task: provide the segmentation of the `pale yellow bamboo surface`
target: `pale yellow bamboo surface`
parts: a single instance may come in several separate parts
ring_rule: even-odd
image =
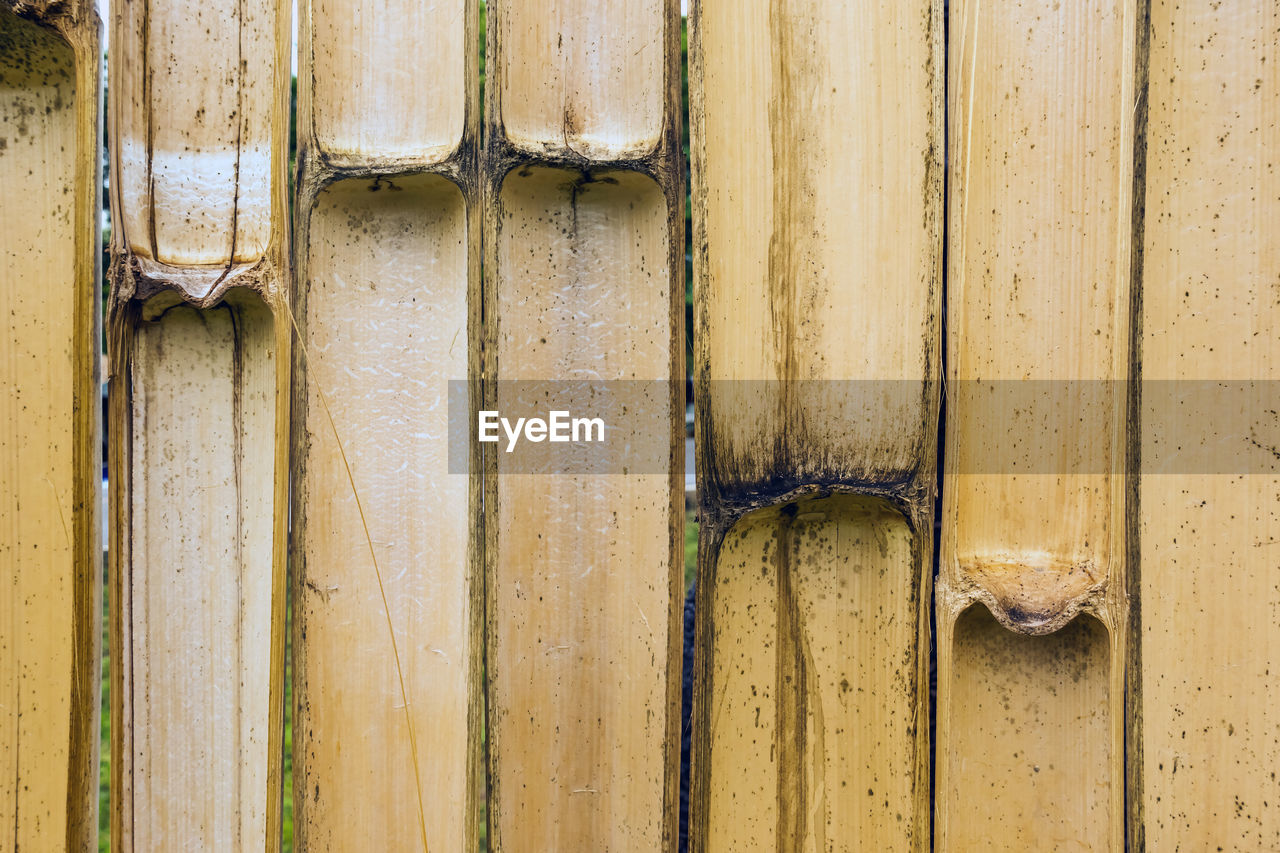
[[[275,352],[270,312],[257,297],[233,294],[221,306],[203,311],[173,299],[153,298],[135,331],[131,375],[134,418],[131,429],[130,560],[133,571],[123,617],[127,620],[129,645],[125,653],[130,686],[122,698],[128,725],[123,733],[132,747],[124,796],[131,809],[123,840],[139,850],[171,849],[198,837],[213,849],[260,849],[265,845],[268,759],[274,452]]]
[[[296,843],[300,849],[471,850],[477,845],[483,789],[479,555],[479,470],[468,471],[467,447],[455,447],[459,468],[450,469],[450,382],[478,381],[479,263],[478,189],[473,171],[479,118],[474,3],[378,5],[357,1],[316,0],[301,4],[297,263],[299,286],[295,309],[305,350],[295,355],[293,572],[295,676],[294,782]],[[465,394],[455,417],[470,418]]]
[[[682,506],[681,438],[683,181],[678,165],[679,8],[672,0],[553,3],[520,1],[489,3],[485,240],[486,408],[500,410],[521,393],[512,380],[639,381],[657,458],[641,470],[612,469],[612,473],[523,473],[501,452],[485,453],[485,521],[490,849],[501,851],[670,849],[675,843],[678,788]],[[616,459],[623,447],[604,445],[596,459]]]
[[[697,352],[698,458],[701,508],[698,625],[690,831],[692,848],[701,851],[924,850],[928,848],[928,622],[938,386],[942,200],[942,6],[931,2],[826,4],[801,0],[747,6],[706,0],[694,6],[691,41],[691,96]],[[864,494],[826,497],[831,489]]]
[[[940,10],[929,0],[832,4],[803,0],[743,5],[705,0],[694,19],[692,96],[695,224],[706,246],[695,281],[702,333],[698,372],[707,394],[714,446],[704,460],[720,489],[745,489],[779,474],[796,483],[818,483],[830,478],[892,483],[933,453],[936,389],[910,387],[932,377],[938,363],[940,290],[942,89]],[[856,66],[844,64],[850,54],[867,58]]]
[[[1138,777],[1133,793],[1136,837],[1150,850],[1272,850],[1280,846],[1275,767],[1280,761],[1280,622],[1280,476],[1273,385],[1280,376],[1278,272],[1280,265],[1280,114],[1280,67],[1280,11],[1272,3],[1153,2],[1151,7],[1142,336],[1144,474],[1140,494],[1140,668],[1133,687],[1140,691],[1139,717],[1132,721]],[[1198,401],[1200,415],[1171,429],[1170,387]],[[1264,405],[1243,409],[1235,391],[1252,381]],[[1216,382],[1224,382],[1221,406],[1204,407]]]
[[[510,143],[532,154],[576,155],[595,161],[639,157],[650,153],[658,146],[668,122],[675,120],[668,97],[669,53],[666,32],[672,21],[670,0],[561,0],[555,3],[519,0],[493,3],[489,9],[489,25],[501,34],[501,49],[489,57],[501,110],[502,132]]]
[[[10,2],[0,4],[0,183],[5,197],[0,216],[0,586],[0,850],[87,849],[97,831],[97,792],[101,543],[98,510],[100,460],[99,417],[98,227],[100,150],[98,138],[99,21],[91,3],[21,4],[22,18]]]
[[[672,657],[673,577],[682,574],[673,545],[675,503],[672,476],[659,472],[582,475],[504,473],[504,458],[497,458],[498,488],[487,501],[492,532],[489,677],[492,842],[495,850],[658,849],[665,846],[675,759],[671,725],[679,710],[671,704],[670,681],[678,671]],[[571,172],[545,168],[510,174],[501,190],[495,265],[496,359],[502,379],[666,380],[671,376],[673,340],[668,205],[659,186],[647,176],[613,172],[590,184]],[[657,427],[678,417],[669,402],[658,398],[652,408]]]
[[[468,703],[472,696],[469,478],[448,470],[448,380],[467,378],[468,241],[466,204],[457,186],[440,176],[395,178],[396,191],[370,192],[369,180],[342,181],[321,192],[311,215],[305,331],[307,401],[296,493],[298,562],[295,772],[297,837],[301,846],[340,849],[366,843],[388,850],[420,848],[419,795],[431,849],[466,849],[479,824],[467,798],[472,746]],[[416,735],[422,790],[419,794],[387,617],[369,550],[370,537],[385,584]],[[344,453],[355,480],[354,494],[343,461]],[[357,493],[369,526],[362,525]]]
[[[1118,755],[1102,746],[1111,743],[1114,707],[1120,702],[1106,676],[1111,662],[1107,628],[1091,615],[1082,615],[1051,635],[1031,636],[1010,632],[981,605],[968,608],[956,621],[952,657],[939,666],[954,674],[948,685],[950,707],[954,709],[948,741],[937,744],[951,755],[946,790],[939,789],[938,797],[947,797],[949,814],[943,850],[1105,850],[1114,848],[1113,781]]]
[[[907,850],[927,848],[927,828],[916,825],[918,801],[927,798],[927,783],[917,774],[928,695],[920,684],[919,560],[907,520],[880,499],[844,496],[806,499],[749,514],[728,531],[720,551],[711,606],[715,635],[709,762],[707,850]]]
[[[299,110],[310,110],[315,147],[335,162],[348,162],[355,170],[370,162],[402,157],[420,161],[439,161],[456,152],[476,108],[476,4],[455,0],[427,4],[405,0],[311,0],[300,4],[300,62],[309,61],[310,74],[300,77],[299,97],[310,102]]]
[[[950,5],[950,194],[948,304],[949,394],[937,617],[938,671],[935,844],[938,850],[970,850],[976,838],[997,849],[1121,849],[1123,845],[1123,654],[1125,646],[1124,532],[1125,386],[1129,368],[1129,294],[1135,93],[1136,3],[1103,0],[1046,7],[965,1]],[[1005,627],[1026,634],[1052,634],[1036,641],[1001,635],[986,616],[961,614],[973,607],[987,607]],[[1062,628],[1083,609],[1100,621]]]
[[[287,30],[288,16],[267,0],[238,0],[234,5],[181,4],[173,0],[139,3],[116,0],[112,40],[121,56],[113,58],[111,89],[120,94],[110,102],[121,137],[113,140],[119,225],[134,256],[175,267],[210,265],[217,276],[228,262],[253,263],[266,255],[273,228],[272,205],[274,121],[278,116],[276,74],[279,28]]]
[[[283,302],[287,289],[286,174],[290,16],[287,4],[245,0],[228,9],[155,1],[114,5],[111,62],[111,122],[114,229],[110,336],[111,374],[110,453],[113,503],[112,574],[112,841],[117,850],[171,849],[274,850],[279,843],[287,442],[290,332]]]

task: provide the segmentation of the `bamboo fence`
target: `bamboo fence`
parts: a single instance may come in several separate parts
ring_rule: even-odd
[[[103,515],[108,517],[110,839],[113,850],[280,850],[289,802],[298,850],[653,851],[692,851],[1269,850],[1280,848],[1280,619],[1280,334],[1280,10],[1271,2],[1096,0],[1043,5],[974,0],[693,0],[688,19],[689,172],[682,155],[682,22],[677,0],[299,1],[295,103],[291,101],[292,3],[112,0],[108,26],[109,297],[102,298],[102,23],[89,0],[0,0],[0,823],[0,850],[92,849],[98,831]],[[488,412],[530,414],[571,404],[610,413],[604,441],[521,449],[481,439]],[[692,634],[682,628],[686,354],[695,410],[698,543]],[[693,269],[690,342],[685,331],[685,260]],[[109,492],[99,490],[105,428]],[[109,403],[100,403],[103,337]]]

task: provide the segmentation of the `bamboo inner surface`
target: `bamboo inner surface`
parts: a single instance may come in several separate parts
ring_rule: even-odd
[[[467,209],[461,191],[442,176],[341,180],[318,195],[311,217],[303,314],[305,416],[295,479],[296,656],[295,805],[298,845],[320,849],[414,849],[421,845],[419,807],[424,813],[430,850],[462,850],[474,843],[474,817],[467,809],[469,718],[471,640],[469,476],[449,471],[449,380],[466,380],[469,362]],[[387,623],[394,627],[416,737],[422,789],[420,801],[408,729]],[[385,586],[387,613],[370,553],[370,542]]]
[[[936,793],[939,812],[938,849],[1007,851],[1046,850],[1081,852],[1111,849],[1113,829],[1122,819],[1114,813],[1113,765],[1123,759],[1112,737],[1110,663],[1108,628],[1091,616],[1082,615],[1057,632],[1044,636],[1024,636],[1009,631],[981,604],[972,606],[957,619],[953,637],[940,637],[939,643],[951,643],[950,666],[940,671],[939,695],[949,699],[939,706],[939,728],[947,727],[952,736],[938,746],[952,757],[951,769]]]
[[[959,591],[983,596],[1006,622],[1023,630],[1050,631],[1071,616],[1076,606],[1103,590],[1123,556],[1120,502],[1125,396],[1120,380],[1127,380],[1134,74],[1134,3],[1115,0],[1010,7],[964,0],[951,4],[951,208],[949,302],[951,400],[946,435],[949,476],[944,491],[944,572]],[[1002,394],[1015,394],[1014,405],[1001,405]]]
[[[853,479],[879,483],[903,480],[933,451],[936,390],[924,387],[937,365],[941,218],[941,56],[931,0],[834,4],[808,0],[763,4],[704,3],[696,22],[694,122],[694,211],[705,246],[699,281],[701,355],[709,384],[705,406],[712,451],[702,462],[724,490],[751,487],[780,476],[798,484]]]
[[[677,597],[679,510],[670,472],[588,475],[507,473],[503,453],[496,452],[496,490],[487,494],[489,740],[491,844],[499,851],[590,850],[654,850],[667,846],[676,764],[670,666]],[[585,180],[581,173],[533,167],[510,173],[499,192],[491,323],[495,323],[497,380],[648,380],[665,389],[672,367],[673,325],[667,200],[652,179],[632,173],[610,172]],[[671,429],[670,403],[664,393],[649,403],[658,429]]]
[[[231,5],[160,2],[123,2],[116,4],[112,52],[119,52],[111,87],[118,117],[114,146],[120,206],[117,215],[129,250],[136,256],[174,266],[252,263],[265,255],[272,236],[272,189],[274,173],[273,122],[276,118],[279,9],[277,0],[239,0]]]
[[[927,843],[915,819],[918,797],[928,797],[916,773],[919,725],[924,724],[919,678],[918,591],[913,536],[904,516],[879,499],[835,495],[759,510],[737,521],[724,538],[705,599],[712,609],[710,749],[707,851],[909,851]]]
[[[563,0],[554,4],[510,0],[490,6],[490,26],[495,27],[501,47],[491,55],[501,115],[491,116],[511,143],[533,153],[572,153],[598,161],[644,156],[657,147],[666,121],[666,34],[669,0]]]
[[[1124,846],[1124,658],[1126,621],[1124,500],[1129,332],[1137,4],[1123,0],[1096,0],[1050,7],[997,5],[963,0],[950,6],[950,209],[948,301],[949,394],[937,612],[938,670],[935,850],[1001,849],[1122,850]]]
[[[131,368],[132,418],[128,424],[131,491],[120,617],[123,627],[123,756],[121,790],[114,792],[124,817],[123,849],[153,850],[183,848],[253,851],[275,846],[267,839],[268,775],[277,764],[268,754],[274,538],[276,387],[276,341],[271,312],[256,295],[238,292],[217,307],[201,312],[166,294],[148,303],[136,328]]]
[[[363,157],[409,157],[436,162],[450,156],[462,141],[466,113],[468,56],[477,48],[466,38],[466,3],[462,0],[426,4],[411,0],[311,0],[312,116],[316,144],[327,154]]]
[[[1142,339],[1144,471],[1140,502],[1141,573],[1137,590],[1141,611],[1140,718],[1131,721],[1141,779],[1135,794],[1136,820],[1149,850],[1280,849],[1275,768],[1280,762],[1280,619],[1280,469],[1275,456],[1280,439],[1271,387],[1280,377],[1280,293],[1276,281],[1280,260],[1280,179],[1276,171],[1280,156],[1280,11],[1272,4],[1219,4],[1203,0],[1152,3]],[[1220,405],[1160,433],[1171,413],[1156,389],[1172,386],[1204,404],[1221,382],[1228,389],[1254,383],[1265,405],[1246,408],[1227,390]],[[1172,447],[1214,463],[1204,473],[1167,455]],[[1168,465],[1145,465],[1149,459],[1164,459]]]
[[[99,565],[88,557],[101,548],[100,532],[82,518],[97,519],[90,505],[81,504],[82,481],[88,476],[96,492],[97,470],[84,470],[78,447],[94,419],[94,410],[77,410],[77,389],[90,384],[78,336],[86,330],[80,319],[91,293],[76,261],[82,192],[75,180],[82,153],[78,137],[79,101],[75,57],[69,44],[51,31],[0,9],[0,184],[7,199],[0,207],[0,454],[0,560],[4,590],[0,603],[0,850],[59,849],[68,843],[79,791],[69,790],[69,780],[97,756],[97,750],[77,741],[72,718],[92,711],[74,705],[95,701],[75,688],[76,661],[97,647],[77,619],[76,602]]]

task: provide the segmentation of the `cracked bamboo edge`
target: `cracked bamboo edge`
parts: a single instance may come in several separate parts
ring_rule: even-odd
[[[884,8],[791,2],[741,10],[695,0],[691,13],[690,66],[696,324],[695,387],[700,517],[689,824],[691,850],[809,850],[845,845],[920,851],[930,849],[929,653],[941,326],[943,115],[943,5],[929,1]],[[871,73],[844,75],[840,64],[849,55],[876,57]],[[771,206],[773,216],[742,217]]]
[[[29,353],[44,369],[23,365],[12,383],[24,406],[6,428],[11,430],[31,418],[31,434],[18,433],[14,468],[3,467],[6,490],[23,504],[0,510],[13,526],[2,546],[12,560],[11,611],[27,616],[26,634],[14,623],[2,628],[14,665],[7,669],[5,693],[17,692],[3,703],[15,716],[3,755],[5,785],[0,790],[0,823],[6,827],[6,847],[88,850],[96,840],[101,613],[99,340],[100,217],[100,22],[92,3],[19,2],[0,3],[0,37],[6,41],[0,77],[12,75],[17,137],[10,136],[0,158],[9,203],[24,221],[6,224],[5,232],[25,242],[13,248],[13,257],[31,256],[27,275],[41,278],[19,282],[23,267],[11,268],[6,316],[19,317],[20,290],[44,304],[65,294],[66,314],[36,313],[8,330],[14,354],[26,336],[45,331],[48,341],[33,340]],[[55,155],[23,169],[21,145],[48,145],[36,154]],[[24,87],[19,78],[25,69],[39,85]],[[57,181],[65,188],[65,197],[51,196]],[[59,243],[41,247],[52,231]],[[22,237],[24,227],[33,226],[40,232]],[[24,656],[28,644],[36,645],[36,655]],[[20,182],[30,175],[38,184],[29,187]],[[7,175],[6,162],[15,164],[16,172]],[[50,75],[61,75],[62,82],[50,84]]]
[[[488,695],[489,844],[496,851],[542,850],[550,847],[671,849],[677,834],[683,521],[683,176],[679,164],[680,6],[672,0],[619,0],[602,4],[581,1],[567,4],[491,2],[488,7],[484,180],[484,409],[500,409],[504,379],[573,379],[565,369],[609,363],[599,379],[624,378],[619,368],[651,369],[669,386],[670,444],[667,473],[635,475],[504,475],[499,453],[484,449],[486,620]],[[508,311],[503,300],[523,293],[538,301],[538,276],[571,275],[577,257],[595,258],[610,269],[575,280],[576,286],[614,288],[604,302],[610,308],[596,334],[568,347],[574,327],[553,322],[546,304]],[[607,539],[588,535],[587,523],[549,517],[533,508],[552,504],[590,514],[592,496],[613,502],[624,547],[610,560]],[[576,550],[594,573],[589,579],[536,587],[551,598],[541,607],[520,605],[520,587],[553,578],[551,561]],[[572,223],[580,204],[593,225],[547,252],[523,274],[511,254],[532,239],[538,251]],[[542,323],[547,350],[514,358],[503,330],[535,330]],[[584,663],[560,662],[539,649],[564,645],[557,636],[579,643]],[[595,647],[580,633],[595,623],[614,627]],[[662,269],[663,293],[642,295],[641,284]],[[621,250],[631,235],[646,247],[643,263]],[[643,359],[636,348],[645,330],[658,333]],[[609,648],[618,653],[612,668],[594,655]],[[609,774],[610,761],[628,772]],[[600,585],[613,575],[617,590]]]
[[[291,25],[289,4],[240,0],[234,20],[207,8],[179,18],[160,1],[112,5],[111,106],[112,268],[108,320],[111,506],[110,565],[112,765],[111,836],[113,849],[149,848],[198,839],[222,849],[277,850],[280,845],[290,352],[287,167]],[[202,709],[172,704],[198,685],[176,686],[185,675],[224,664],[228,656],[212,652],[206,661],[177,659],[191,633],[206,628],[209,642],[231,641],[240,670],[211,677]],[[208,569],[210,599],[169,625],[135,631],[137,619],[149,620],[151,596],[183,593],[182,571]],[[216,524],[216,515],[236,509],[226,537],[163,540],[191,524]],[[227,688],[253,708],[229,726],[216,721]],[[235,741],[201,753],[199,728],[206,726]],[[233,191],[220,195],[218,156],[231,165]],[[165,132],[189,139],[187,147],[156,148]],[[214,123],[233,122],[236,129],[219,149]],[[169,37],[168,68],[156,60],[157,43]],[[152,438],[163,438],[170,456],[150,457]],[[201,445],[201,434],[228,432],[220,445]],[[166,466],[186,450],[192,453],[185,471]],[[231,624],[210,626],[218,602]],[[147,681],[151,668],[167,673],[167,686]],[[235,57],[212,47],[222,41],[235,42]],[[229,64],[231,80],[211,72],[218,62]],[[140,451],[156,467],[136,471]],[[210,558],[220,545],[229,549],[224,562]],[[175,363],[182,350],[202,362]],[[224,472],[231,494],[216,496]],[[178,110],[176,115],[153,115],[157,106]],[[237,595],[226,599],[227,581],[234,581]],[[201,139],[207,140],[209,156],[201,163]],[[185,390],[196,397],[175,406]],[[219,18],[201,27],[203,13]]]
[[[296,840],[302,847],[374,846],[415,849],[426,843],[429,850],[476,849],[485,788],[483,757],[482,512],[478,451],[469,445],[460,474],[439,466],[454,450],[439,433],[425,447],[412,436],[437,426],[438,409],[420,407],[430,397],[443,406],[446,382],[466,385],[466,411],[448,414],[472,419],[480,393],[480,276],[479,99],[476,4],[457,2],[451,10],[420,7],[366,9],[360,0],[326,7],[334,19],[319,19],[313,2],[300,4],[294,315],[301,339],[295,352],[292,443],[295,520],[291,542],[295,686],[294,789]],[[385,342],[361,337],[364,325],[338,329],[345,306],[357,321],[375,314],[378,289],[402,303],[378,322],[406,337]],[[393,390],[404,423],[380,434],[377,419],[392,410],[363,395]],[[436,43],[433,64],[419,65],[415,32]],[[440,261],[447,277],[462,268],[461,288],[419,265]],[[404,461],[424,476],[422,488],[396,470]],[[347,778],[371,774],[356,796],[343,789]],[[403,370],[358,383],[363,368]],[[437,605],[422,623],[407,604]],[[324,685],[340,682],[355,698],[343,701]],[[430,76],[402,81],[404,63]],[[351,464],[351,480],[332,465],[340,458]],[[369,747],[366,728],[384,747]],[[376,591],[385,582],[388,608]],[[347,732],[363,737],[343,747]],[[379,551],[377,566],[370,563],[369,548]],[[421,378],[421,392],[404,384]],[[387,634],[396,631],[395,655]]]
[[[939,580],[936,597],[938,671],[935,845],[941,850],[965,849],[979,839],[1020,847],[1052,837],[1099,849],[1125,849],[1125,665],[1128,646],[1129,471],[1133,461],[1131,364],[1135,143],[1143,42],[1138,36],[1142,0],[1057,9],[1035,18],[967,0],[951,7],[951,95],[949,386]],[[1055,421],[1062,428],[1046,438],[980,397],[983,388],[1031,391],[1016,400],[1033,411],[1064,390],[1084,426]],[[1049,470],[1017,475],[1015,465],[1046,461]]]

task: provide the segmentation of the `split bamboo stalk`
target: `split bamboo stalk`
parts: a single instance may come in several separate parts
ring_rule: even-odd
[[[113,264],[109,328],[110,371],[109,458],[112,488],[112,841],[115,850],[169,849],[274,850],[279,844],[289,365],[287,190],[286,186],[291,9],[285,0],[240,0],[228,8],[154,0],[114,4],[110,61]]]
[[[661,459],[640,472],[522,474],[501,450],[485,454],[485,544],[491,849],[502,851],[671,849],[677,832],[682,574],[683,180],[679,165],[680,5],[672,0],[493,1],[488,4],[488,91],[485,166],[485,409],[500,411],[522,393],[520,382],[591,379],[622,395],[641,387]]]
[[[98,510],[101,463],[99,362],[100,322],[100,22],[91,2],[56,3],[0,1],[0,184],[6,198],[0,208],[0,443],[0,564],[4,565],[0,609],[0,822],[0,849],[89,849],[97,836],[101,532]]]
[[[1132,0],[1094,0],[1049,7],[966,1],[951,4],[951,155],[948,406],[937,615],[938,667],[936,801],[936,849],[1123,849],[1123,698],[1126,637],[1126,489],[1132,199],[1137,3]]]
[[[1264,850],[1280,848],[1275,767],[1280,761],[1280,704],[1277,564],[1280,559],[1280,468],[1277,464],[1276,380],[1280,378],[1280,300],[1278,294],[1280,191],[1280,67],[1280,10],[1272,3],[1160,2],[1151,3],[1142,312],[1142,471],[1139,514],[1138,649],[1130,682],[1136,698],[1130,724],[1134,850]]]
[[[483,793],[480,544],[480,476],[477,459],[461,458],[463,472],[449,473],[450,381],[470,382],[467,410],[453,415],[471,419],[479,378],[479,249],[477,4],[458,0],[429,6],[408,0],[376,4],[363,0],[305,0],[300,6],[300,44],[295,313],[301,342],[295,354],[293,424],[294,756],[295,841],[299,849],[476,850]]]
[[[942,251],[943,6],[931,0],[834,4],[805,0],[749,4],[695,0],[692,19],[691,90],[697,325],[695,372],[700,528],[690,830],[693,851],[928,850],[929,844],[929,619],[936,464]]]

